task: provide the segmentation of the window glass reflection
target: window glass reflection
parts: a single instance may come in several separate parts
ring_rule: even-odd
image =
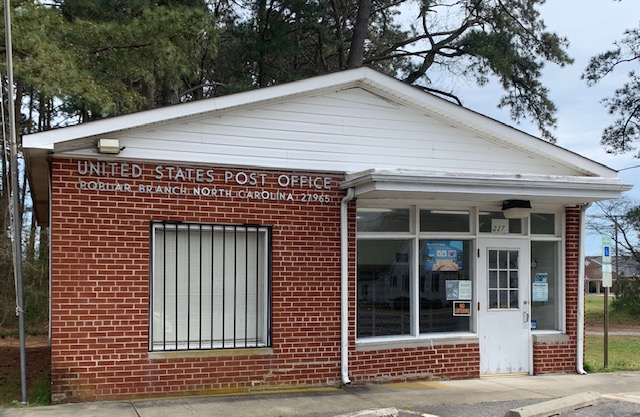
[[[420,230],[424,232],[470,232],[470,213],[466,210],[420,210]]]
[[[411,276],[412,240],[358,240],[358,265],[357,288],[358,294],[357,317],[357,337],[364,337],[398,335],[406,335],[411,333],[410,323],[411,301],[411,287],[410,282]]]
[[[555,214],[551,213],[531,213],[531,234],[538,234],[555,235]]]
[[[468,316],[454,316],[453,307],[455,301],[472,301],[473,285],[471,266],[472,242],[459,240],[420,240],[419,250],[420,272],[420,280],[425,282],[425,286],[421,286],[419,297],[419,333],[428,333],[472,331],[471,308]]]
[[[410,209],[368,208],[357,208],[357,230],[360,232],[410,232]]]
[[[531,262],[532,297],[531,310],[532,318],[536,323],[536,329],[541,330],[559,330],[560,326],[558,313],[559,307],[559,281],[557,272],[558,270],[558,246],[559,242],[547,242],[531,241]]]

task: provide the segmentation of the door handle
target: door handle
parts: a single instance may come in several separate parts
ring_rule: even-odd
[[[523,314],[524,318],[523,322],[525,323],[529,322],[529,312],[527,311],[526,310]]]

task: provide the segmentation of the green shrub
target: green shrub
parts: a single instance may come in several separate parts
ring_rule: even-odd
[[[628,277],[622,278],[622,277],[616,280],[616,297],[611,303],[611,308],[615,311],[635,316],[640,315],[640,277]]]

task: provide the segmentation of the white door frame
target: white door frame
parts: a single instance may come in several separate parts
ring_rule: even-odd
[[[530,254],[530,243],[528,239],[508,237],[502,238],[478,238],[478,265],[477,269],[478,331],[480,350],[480,375],[489,375],[519,373],[533,374],[533,350],[530,320],[531,314],[530,289],[531,285]],[[490,291],[488,250],[499,251],[501,255],[511,255],[514,251],[518,251],[517,278],[518,287],[516,292],[510,278],[505,278],[507,289],[510,283],[512,290],[501,291],[496,289],[496,279],[492,280],[492,291]],[[498,266],[499,271],[494,269],[492,274],[513,277],[514,265],[507,265],[505,271]],[[496,305],[495,297],[499,297],[500,293],[507,296],[499,300],[500,305]],[[507,295],[517,296],[517,305],[513,304],[514,300]],[[498,280],[500,289],[505,288],[505,283]],[[494,306],[490,306],[490,292],[493,299]]]

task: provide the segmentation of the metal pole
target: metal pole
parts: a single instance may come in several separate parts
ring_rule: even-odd
[[[16,313],[19,319],[20,353],[21,380],[22,396],[21,402],[24,406],[28,403],[27,394],[26,371],[26,356],[23,299],[22,272],[22,250],[20,205],[17,154],[17,146],[15,108],[13,86],[12,42],[11,38],[10,1],[4,0],[7,71],[8,108],[11,149],[10,156],[10,165],[12,204],[12,214],[14,273],[16,289]]]
[[[609,287],[605,287],[604,300],[604,368],[608,370],[608,362],[609,332]],[[614,215],[612,216],[614,223],[615,233],[614,237],[615,245],[615,267],[614,271],[616,280],[618,280],[619,276],[619,258],[618,231],[618,215]]]
[[[614,216],[615,228],[615,270],[616,282],[619,278],[619,258],[618,247],[619,249],[618,240],[618,232],[619,226],[617,220],[618,216]]]
[[[608,307],[609,291],[609,287],[604,287],[604,368],[608,370],[608,337],[609,317]]]

